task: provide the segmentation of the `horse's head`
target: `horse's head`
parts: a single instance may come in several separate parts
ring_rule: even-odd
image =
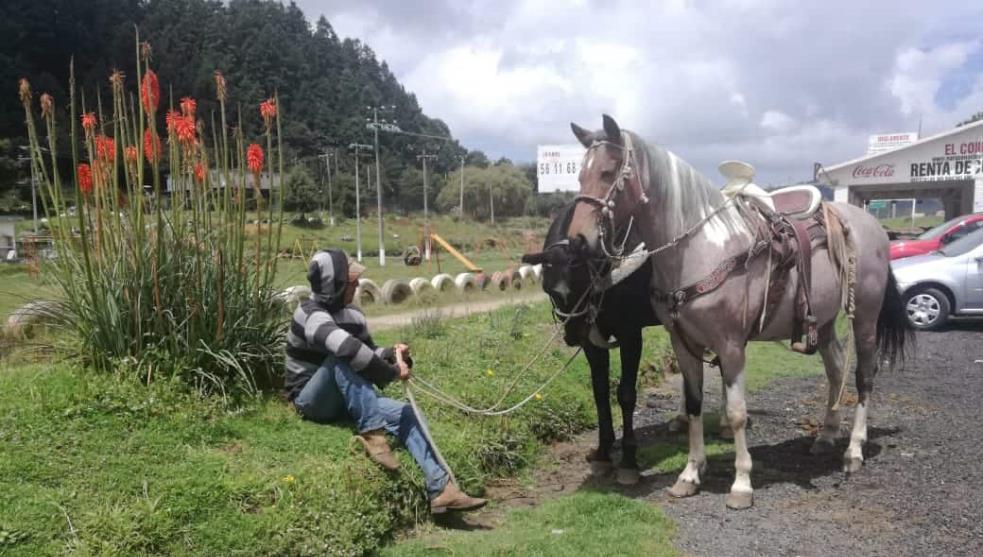
[[[541,284],[543,289],[551,299],[556,317],[564,323],[564,341],[571,346],[579,345],[587,340],[591,325],[591,301],[592,277],[588,262],[572,251],[569,242],[565,239],[553,243],[548,243],[542,252],[523,255],[522,262],[533,265],[542,264]]]
[[[593,133],[571,122],[572,132],[587,149],[579,177],[581,188],[567,234],[573,248],[578,251],[585,250],[597,256],[612,246],[617,236],[624,232],[632,215],[639,204],[647,202],[640,178],[642,169],[638,167],[641,160],[635,150],[631,134],[622,130],[611,116],[603,115],[603,128]]]

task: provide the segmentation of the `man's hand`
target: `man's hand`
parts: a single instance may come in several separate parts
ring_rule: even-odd
[[[410,347],[406,344],[402,343],[398,343],[394,345],[394,349],[397,354],[401,354],[405,356],[410,356]]]
[[[408,345],[402,344],[396,344],[394,347],[396,360],[399,371],[399,379],[404,381],[410,379],[411,375],[411,371],[409,365],[404,360],[404,355],[409,355],[409,349]]]

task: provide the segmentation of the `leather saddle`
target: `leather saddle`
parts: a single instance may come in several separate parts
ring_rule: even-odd
[[[791,337],[791,349],[804,354],[813,354],[818,346],[818,332],[817,321],[811,307],[811,262],[813,249],[826,243],[826,228],[821,207],[823,202],[821,192],[812,185],[791,186],[769,193],[753,183],[754,170],[751,165],[738,161],[726,161],[720,165],[720,171],[729,180],[722,191],[725,195],[738,196],[762,216],[759,236],[770,240],[772,266],[770,284],[759,331],[764,329],[774,314],[785,293],[791,268],[796,268],[799,279],[796,284],[794,325]]]

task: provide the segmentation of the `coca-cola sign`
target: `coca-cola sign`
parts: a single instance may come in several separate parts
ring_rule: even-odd
[[[885,164],[869,165],[859,164],[853,169],[852,177],[857,178],[893,177],[895,172],[894,164]]]

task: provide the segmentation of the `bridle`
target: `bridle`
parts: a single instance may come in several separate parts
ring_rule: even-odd
[[[637,170],[638,165],[635,156],[634,146],[630,134],[621,132],[622,145],[606,140],[597,140],[593,141],[584,156],[584,166],[593,151],[602,146],[612,147],[621,150],[624,154],[615,179],[603,198],[581,193],[574,198],[574,203],[586,203],[595,207],[597,217],[601,248],[608,259],[618,259],[624,255],[626,242],[634,220],[634,215],[630,217],[619,246],[614,243],[619,234],[614,219],[614,210],[617,205],[617,199],[634,175],[636,178],[641,204],[647,204],[649,200],[642,187]]]
[[[588,286],[569,312],[564,311],[560,309],[552,293],[548,292],[549,297],[552,307],[552,312],[555,322],[562,321],[566,323],[575,318],[587,316],[588,326],[592,326],[595,322],[604,298],[605,290],[596,286],[603,281],[604,273],[604,266],[608,259],[601,258],[585,259],[570,257],[564,259],[568,272],[585,266],[590,277]],[[569,250],[570,246],[569,239],[563,239],[544,247],[544,253],[561,248]]]

